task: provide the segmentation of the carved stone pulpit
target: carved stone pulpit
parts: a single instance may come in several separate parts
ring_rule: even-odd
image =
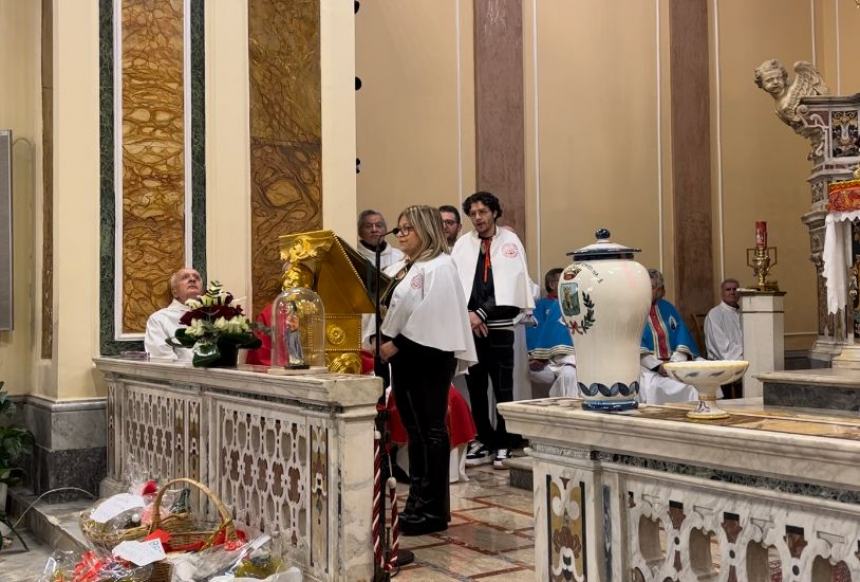
[[[857,269],[860,247],[860,230],[860,220],[832,207],[827,193],[837,184],[851,179],[860,162],[860,127],[857,122],[860,111],[860,94],[849,96],[831,96],[824,80],[812,64],[801,60],[793,65],[795,76],[790,83],[787,70],[778,60],[772,59],[764,62],[755,69],[755,83],[773,97],[777,116],[797,133],[810,141],[811,151],[807,157],[813,164],[808,180],[811,190],[811,208],[802,218],[809,229],[812,261],[817,272],[817,291],[818,335],[810,354],[812,359],[835,364],[848,355],[860,368],[860,346],[854,346],[855,325],[860,319],[855,312],[860,294]],[[834,248],[839,251],[834,261]]]
[[[860,111],[860,94],[852,96],[814,96],[801,99],[802,116],[805,125],[801,134],[810,139],[811,151],[808,157],[812,163],[812,170],[808,179],[811,190],[811,208],[802,218],[809,230],[811,245],[811,259],[817,271],[818,336],[812,351],[812,359],[830,361],[841,354],[845,346],[854,344],[855,307],[850,299],[845,306],[830,314],[828,308],[826,281],[823,276],[824,267],[825,225],[829,211],[828,191],[834,183],[850,180],[860,161],[860,132],[858,128],[858,115]],[[840,287],[835,292],[849,299],[852,284],[856,287],[856,269],[857,257],[851,256],[844,267],[847,271],[844,277],[835,278],[832,282]],[[847,230],[860,234],[860,226],[852,223]],[[853,234],[848,241],[857,237]],[[846,243],[840,239],[839,244]]]

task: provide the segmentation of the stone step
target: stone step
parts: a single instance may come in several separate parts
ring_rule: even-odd
[[[533,459],[528,456],[513,457],[505,461],[505,466],[510,470],[509,481],[510,486],[516,488],[531,491],[533,490],[533,484],[532,471]]]
[[[826,410],[828,414],[855,416],[860,412],[860,370],[844,368],[798,370],[771,372],[758,375],[763,384],[763,402],[765,406],[796,408],[821,411]]]
[[[36,502],[38,497],[28,490],[23,488],[17,488],[9,491],[9,503],[10,515],[16,520],[27,510],[20,525],[30,531],[36,539],[56,550],[73,551],[85,551],[89,547],[79,527],[79,513],[92,506],[93,500],[77,500],[58,503],[47,503],[44,498]]]

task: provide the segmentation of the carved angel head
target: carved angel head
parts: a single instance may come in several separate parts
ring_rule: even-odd
[[[777,98],[781,97],[785,92],[788,81],[788,75],[787,71],[781,62],[776,59],[771,59],[763,62],[754,70],[756,85]]]

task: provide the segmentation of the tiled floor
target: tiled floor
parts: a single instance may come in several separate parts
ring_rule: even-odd
[[[504,580],[508,582],[531,581],[535,580],[534,571],[533,510],[531,492],[512,488],[508,484],[508,471],[496,471],[489,465],[467,470],[470,482],[451,484],[451,498],[452,520],[447,531],[425,536],[399,538],[401,547],[415,552],[415,562],[403,568],[395,579],[399,581],[437,581]],[[400,489],[403,500],[408,487],[400,485]]]

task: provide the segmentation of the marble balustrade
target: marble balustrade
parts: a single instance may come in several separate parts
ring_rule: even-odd
[[[378,379],[351,375],[276,376],[252,369],[199,369],[180,365],[101,358],[94,360],[109,386],[107,409],[108,435],[108,476],[102,484],[102,494],[117,491],[136,468],[161,479],[187,476],[207,484],[230,508],[236,521],[248,528],[282,535],[289,559],[303,568],[309,580],[370,580],[372,576],[371,509],[375,405],[381,389]]]
[[[704,422],[686,420],[684,406],[645,406],[628,414],[613,415],[582,411],[579,399],[560,398],[499,404],[509,429],[529,439],[534,464],[535,580],[642,581],[686,580],[753,581],[803,581],[860,580],[860,419],[817,415],[762,407],[761,400],[725,401],[720,405],[732,413],[730,419]]]

